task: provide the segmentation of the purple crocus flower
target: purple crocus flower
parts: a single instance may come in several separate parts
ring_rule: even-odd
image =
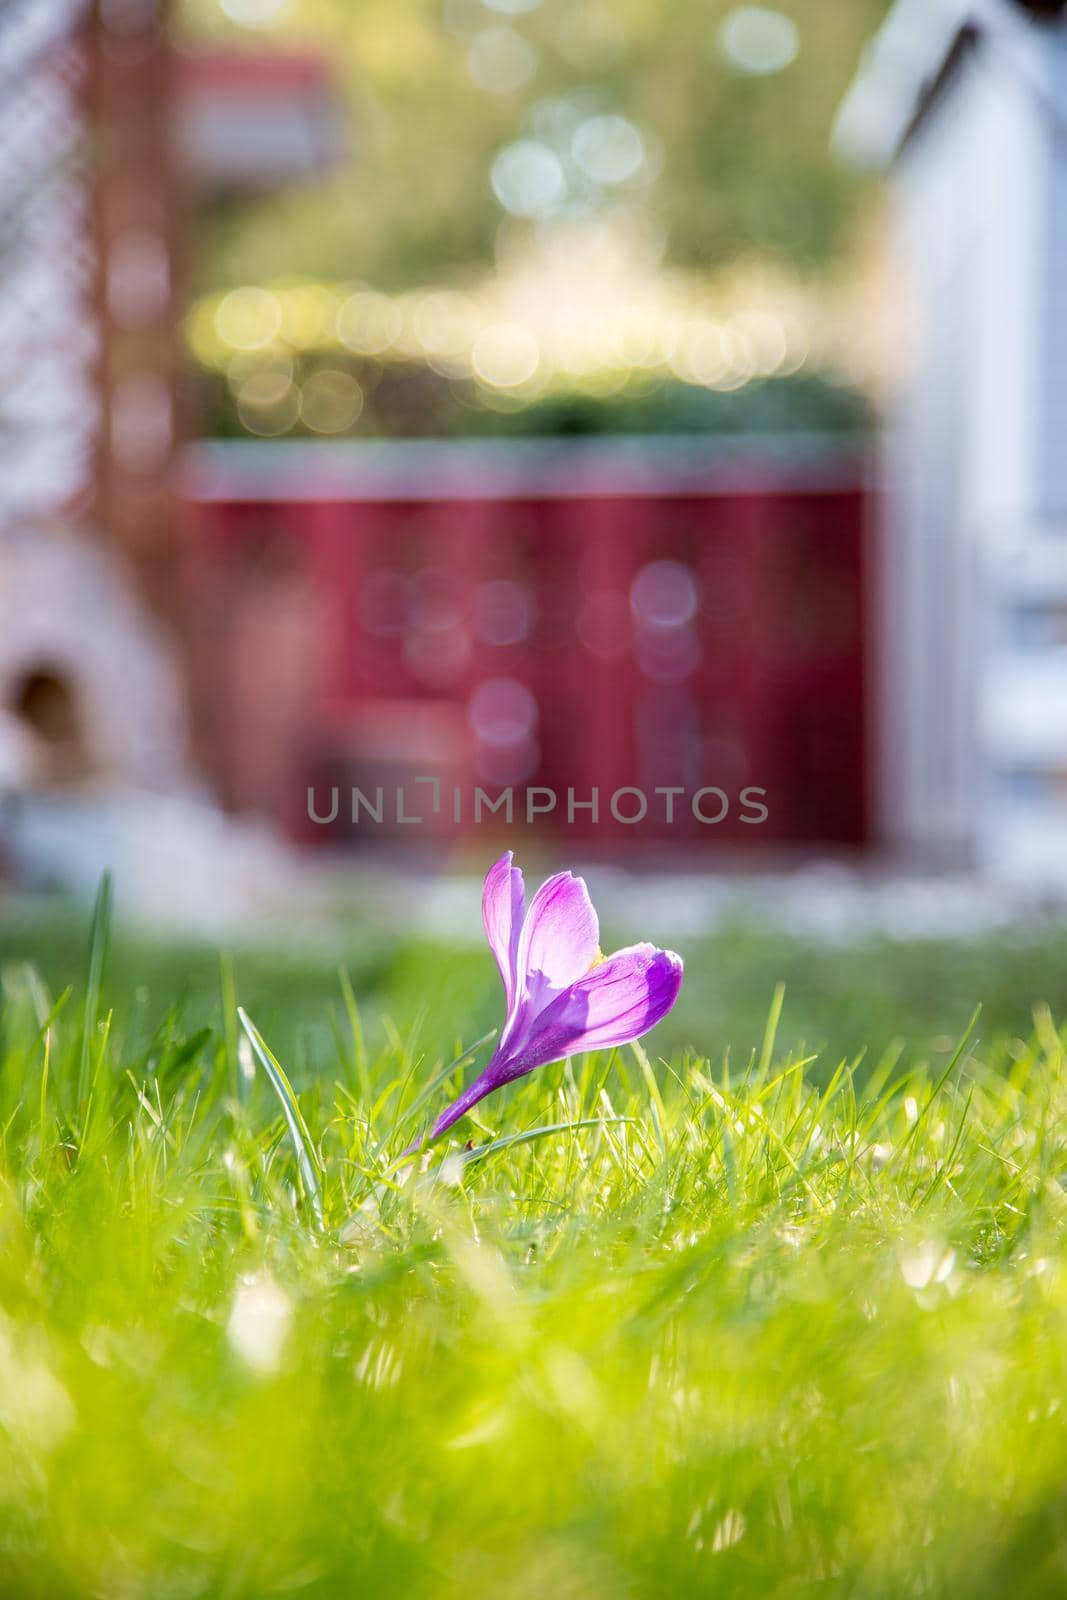
[[[553,876],[539,888],[527,909],[522,875],[508,852],[489,870],[483,889],[483,925],[503,979],[507,1011],[495,1052],[483,1073],[437,1118],[429,1137],[438,1137],[488,1094],[546,1064],[583,1052],[621,1045],[640,1038],[666,1015],[678,996],[684,968],[679,955],[641,942],[605,958],[599,948],[599,922],[583,879],[566,872]]]

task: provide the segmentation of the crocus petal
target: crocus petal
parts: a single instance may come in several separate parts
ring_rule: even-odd
[[[520,983],[525,982],[528,1000],[535,1005],[553,992],[567,988],[590,970],[599,953],[599,923],[584,880],[566,872],[548,879],[535,894],[526,915],[519,942],[517,960]]]
[[[562,1056],[629,1043],[645,1034],[665,1016],[677,999],[683,976],[683,962],[677,954],[645,943],[619,950],[548,1005],[525,1037],[516,1076]]]
[[[513,853],[509,850],[490,869],[484,882],[482,902],[483,926],[503,980],[508,1013],[512,1010],[518,991],[517,961],[519,940],[525,911],[525,894],[522,871],[512,865]]]

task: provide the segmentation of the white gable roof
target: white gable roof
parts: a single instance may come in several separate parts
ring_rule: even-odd
[[[969,31],[993,39],[1017,53],[1023,65],[1032,54],[1040,24],[1009,0],[898,0],[865,52],[859,71],[840,110],[834,132],[834,149],[856,164],[885,166],[895,157],[932,96],[957,47]],[[1034,72],[1035,90],[1041,91],[1040,73]]]

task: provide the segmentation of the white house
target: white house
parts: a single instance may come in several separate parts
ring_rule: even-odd
[[[891,240],[903,371],[887,430],[881,574],[880,789],[885,836],[929,859],[968,860],[994,872],[1067,888],[1067,4],[1002,0],[898,0],[870,48],[839,117],[835,142],[849,158],[890,169]]]

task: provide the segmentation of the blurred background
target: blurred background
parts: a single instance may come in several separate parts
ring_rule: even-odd
[[[322,915],[356,885],[394,906],[394,877],[486,863],[500,847],[660,874],[646,897],[675,906],[712,876],[776,914],[970,923],[995,916],[1004,894],[1052,897],[1067,883],[1067,59],[1062,6],[999,0],[785,0],[772,6],[613,0],[6,0],[0,26],[0,851],[11,889],[89,894],[109,866],[134,914],[211,929]],[[437,896],[436,931],[447,931],[453,903]]]

